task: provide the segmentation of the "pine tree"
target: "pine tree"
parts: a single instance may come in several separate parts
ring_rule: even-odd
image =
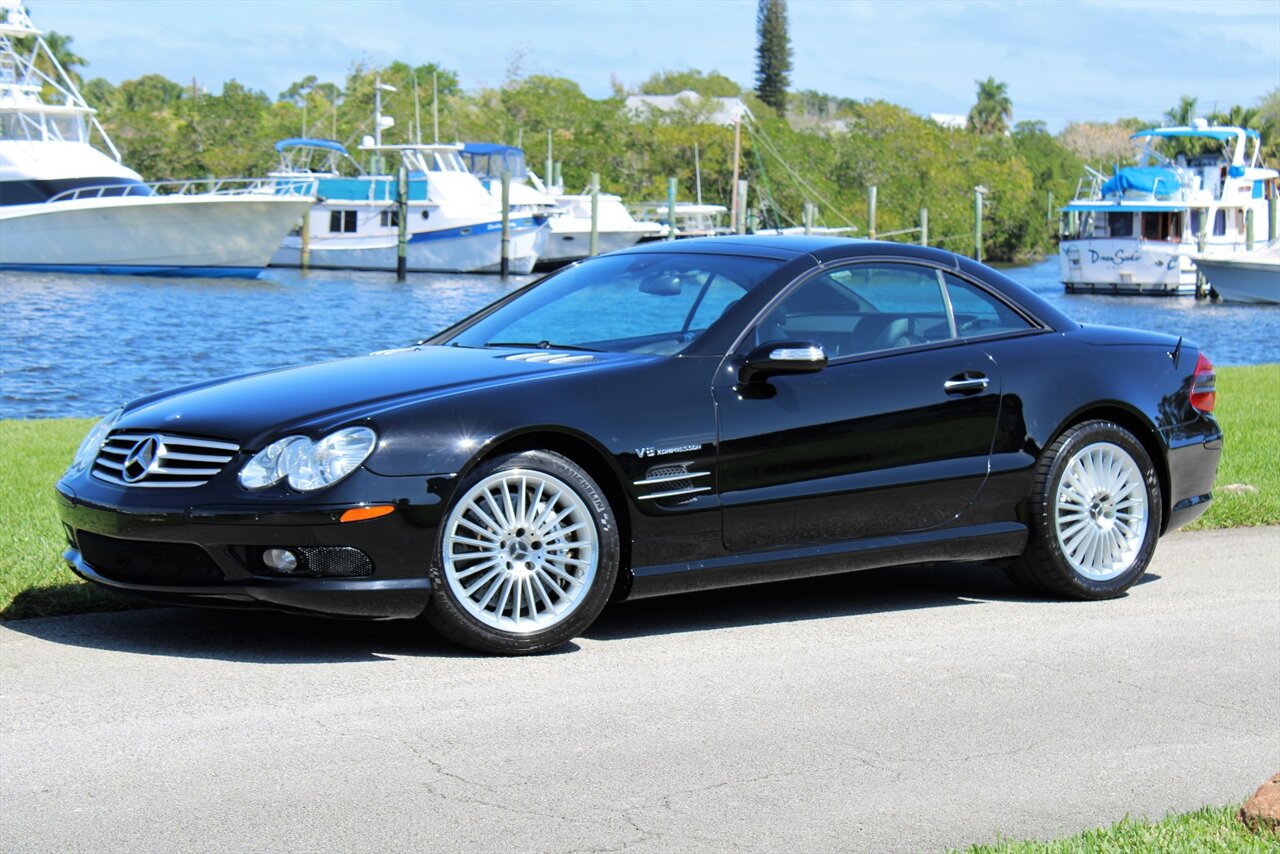
[[[787,27],[786,0],[758,0],[757,23],[758,36],[756,90],[762,101],[781,113],[785,115],[787,91],[791,69],[792,55]]]

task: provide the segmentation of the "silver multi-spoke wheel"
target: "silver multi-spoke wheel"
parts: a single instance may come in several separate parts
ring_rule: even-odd
[[[588,505],[572,487],[547,472],[520,468],[497,471],[474,484],[454,505],[444,529],[443,560],[444,576],[455,598],[470,616],[493,628],[524,635],[546,629],[566,619],[579,606],[591,588],[598,566],[600,549],[599,534]]]
[[[1108,581],[1128,572],[1143,546],[1148,526],[1147,486],[1143,473],[1134,459],[1126,450],[1110,442],[1088,444],[1072,456],[1064,467],[1057,491],[1054,517],[1056,537],[1063,555],[1074,570],[1092,581]]]

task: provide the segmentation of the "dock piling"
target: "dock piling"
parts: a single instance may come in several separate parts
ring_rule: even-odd
[[[502,218],[500,276],[505,281],[509,276],[510,256],[510,191],[511,173],[505,169],[501,174],[501,196]]]
[[[676,230],[675,213],[677,186],[677,177],[671,176],[668,181],[668,209],[667,218],[669,226],[667,240],[674,240],[676,236]]]
[[[1197,251],[1202,254],[1206,252],[1210,209],[1206,208],[1201,213],[1197,239]],[[1207,297],[1207,283],[1203,273],[1197,268],[1195,284],[1195,298],[1200,299]]]
[[[736,234],[745,234],[748,229],[748,203],[747,199],[748,191],[748,181],[745,179],[739,179],[736,186],[737,192],[736,196],[737,210],[735,217],[735,226],[734,230]]]
[[[808,201],[804,201],[802,218],[803,216],[804,233],[807,235],[812,234],[815,216],[815,205]]]
[[[397,178],[397,226],[398,230],[397,243],[397,281],[402,282],[406,281],[407,254],[408,187],[408,178],[406,166],[402,164],[398,169]]]
[[[983,196],[987,189],[983,186],[979,186],[974,189],[975,197],[975,222],[974,229],[975,251],[974,259],[982,263],[983,257],[982,228],[983,206]]]
[[[591,206],[591,216],[589,246],[589,258],[598,255],[598,229],[599,195],[600,186],[598,173],[591,173],[590,184]]]
[[[920,236],[919,241],[921,246],[929,246],[928,219],[928,212],[927,208],[921,208],[919,213],[920,217]]]
[[[1278,234],[1277,211],[1278,204],[1277,192],[1280,192],[1280,186],[1273,185],[1272,193],[1268,200],[1268,241],[1273,244],[1277,239]]]
[[[546,170],[544,174],[545,186],[549,193],[554,183],[553,138],[553,133],[551,129],[547,129],[547,136]]]
[[[1253,251],[1255,244],[1255,214],[1253,208],[1246,209],[1245,217],[1246,247],[1246,251]]]
[[[877,217],[877,198],[878,190],[877,186],[873,185],[868,188],[868,237],[874,241],[877,237],[876,221]]]
[[[303,272],[309,270],[310,256],[310,226],[311,210],[309,209],[303,214],[301,228],[301,249],[300,266]]]

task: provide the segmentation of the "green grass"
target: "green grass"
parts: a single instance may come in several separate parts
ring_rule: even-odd
[[[55,510],[53,487],[92,422],[80,419],[0,420],[0,618],[9,619],[129,608],[139,603],[81,583],[61,562],[64,538]],[[1280,524],[1280,467],[1275,462],[1276,449],[1280,446],[1280,364],[1219,369],[1216,413],[1227,432],[1214,500],[1206,516],[1192,527],[1209,528]],[[1258,491],[1223,492],[1222,485],[1247,484]]]
[[[61,558],[66,541],[56,514],[53,486],[70,461],[78,445],[93,422],[85,419],[0,420],[0,619],[135,608],[135,603],[80,581],[66,567]]]
[[[1113,826],[1088,830],[1074,836],[1048,842],[1031,841],[1017,842],[1001,841],[993,845],[971,846],[967,854],[1111,854],[1147,852],[1185,852],[1189,854],[1215,854],[1219,852],[1269,853],[1280,852],[1280,835],[1264,830],[1255,833],[1247,829],[1236,818],[1238,806],[1206,807],[1193,812],[1170,816],[1156,823],[1126,818]]]
[[[1217,373],[1217,397],[1215,415],[1223,426],[1225,436],[1213,500],[1208,513],[1187,529],[1198,529],[1280,524],[1280,467],[1276,457],[1280,444],[1280,363],[1258,366],[1218,368]],[[1244,485],[1256,488],[1257,492],[1223,490],[1228,485]]]

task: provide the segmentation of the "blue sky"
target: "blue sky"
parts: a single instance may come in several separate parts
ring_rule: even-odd
[[[194,78],[215,91],[229,78],[274,96],[309,73],[339,83],[353,63],[435,62],[458,73],[464,88],[501,84],[511,69],[569,77],[592,97],[608,96],[613,76],[632,87],[658,69],[716,69],[748,87],[754,80],[755,0],[451,0],[133,0],[26,0],[37,27],[73,35],[75,49],[91,62],[84,74],[119,82],[153,71],[184,83]],[[1032,0],[1023,3],[976,0],[789,0],[790,30],[794,52],[792,86],[859,99],[882,98],[925,113],[965,113],[974,101],[975,80],[992,75],[1008,84],[1016,120],[1044,119],[1054,131],[1070,120],[1108,120],[1128,115],[1155,119],[1186,93],[1198,98],[1203,111],[1238,103],[1251,105],[1280,84],[1280,0]]]

